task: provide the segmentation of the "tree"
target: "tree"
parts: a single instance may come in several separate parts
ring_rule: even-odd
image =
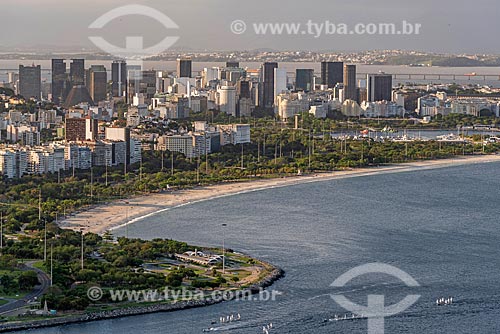
[[[39,282],[37,274],[35,271],[23,271],[18,278],[18,284],[20,289],[24,291],[30,290],[31,289],[35,286],[39,284]]]
[[[4,291],[8,291],[14,288],[15,288],[16,285],[14,280],[12,276],[5,274],[0,277],[0,284],[3,288]]]

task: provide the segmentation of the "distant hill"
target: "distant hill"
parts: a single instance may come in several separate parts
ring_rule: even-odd
[[[490,57],[486,59],[479,60],[466,57],[452,56],[426,55],[402,55],[400,56],[395,56],[387,57],[384,61],[376,62],[374,63],[378,65],[427,65],[447,67],[485,67],[500,66],[500,57]]]

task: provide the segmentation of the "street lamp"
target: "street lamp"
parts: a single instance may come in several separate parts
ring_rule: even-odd
[[[81,228],[81,268],[83,271],[84,267],[84,228]]]
[[[48,220],[44,219],[44,262],[48,261],[47,260],[47,221]]]
[[[228,225],[224,223],[220,226],[222,226],[223,243],[222,247],[223,245],[222,251],[223,249],[223,259],[222,257],[223,263],[223,274],[225,274],[225,231],[224,227],[225,227]]]
[[[0,211],[0,255],[3,255],[3,211]]]
[[[53,244],[51,241],[51,245],[50,262],[50,287],[54,286],[53,285]]]
[[[129,236],[129,229],[128,225],[129,219],[129,206],[130,202],[128,201],[124,201],[124,202],[126,205],[126,219],[125,221],[126,235],[127,240]]]

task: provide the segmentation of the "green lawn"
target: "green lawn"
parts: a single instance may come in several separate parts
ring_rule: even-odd
[[[45,271],[44,262],[45,261],[38,261],[34,263],[33,262],[33,267],[39,269],[43,271]]]

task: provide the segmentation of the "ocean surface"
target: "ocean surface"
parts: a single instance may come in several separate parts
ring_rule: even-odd
[[[368,294],[385,295],[386,305],[397,303],[409,294],[422,295],[415,304],[402,313],[385,319],[385,333],[500,333],[500,195],[500,163],[487,163],[408,172],[357,177],[297,185],[251,192],[195,203],[172,209],[129,226],[129,236],[145,238],[171,238],[199,245],[222,246],[222,223],[228,224],[224,231],[226,246],[268,261],[284,269],[287,275],[269,289],[278,293],[275,301],[233,301],[197,309],[132,317],[30,331],[37,334],[110,334],[135,333],[154,334],[167,333],[184,334],[199,333],[222,315],[241,313],[242,321],[221,328],[216,332],[241,334],[262,333],[262,325],[272,322],[275,328],[269,333],[367,333],[367,320],[323,322],[335,314],[347,313],[329,297],[331,293],[343,294],[356,303],[366,305]],[[365,275],[352,280],[343,288],[333,288],[329,285],[342,274],[354,267],[373,262],[387,263],[405,271],[419,283],[419,287],[408,288],[401,281],[387,275]],[[435,299],[453,295],[454,303],[449,306],[435,306]]]
[[[369,65],[357,64],[358,79],[367,79],[362,74],[384,72],[390,74],[397,75],[394,80],[395,84],[411,82],[412,83],[425,84],[432,83],[436,84],[443,83],[449,83],[489,85],[493,87],[500,87],[500,67],[417,67],[386,65]],[[42,81],[51,82],[51,60],[10,60],[0,59],[0,82],[7,81],[7,72],[18,72],[19,65],[23,65],[28,66],[34,64],[41,65],[42,71]],[[320,76],[320,62],[280,62],[279,67],[286,69],[290,78],[294,77],[296,68],[314,69],[317,76]],[[176,61],[144,61],[144,68],[167,71],[176,71]],[[193,72],[197,72],[201,71],[205,68],[226,66],[224,62],[201,62],[193,61]],[[111,69],[111,61],[95,60],[85,62],[87,68],[93,65],[105,65],[109,72]],[[258,69],[263,64],[260,62],[240,62],[240,67],[251,69]],[[440,79],[437,75],[457,75],[455,80],[449,76],[445,76]],[[466,77],[464,75],[476,73],[476,76]],[[65,61],[69,69],[70,60]],[[408,74],[417,75],[409,79]],[[488,75],[485,81],[483,75]],[[423,74],[427,75],[424,81]]]

